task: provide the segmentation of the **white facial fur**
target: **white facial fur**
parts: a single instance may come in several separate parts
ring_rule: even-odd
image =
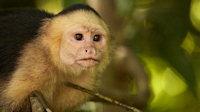
[[[66,65],[70,65],[82,67],[87,68],[93,67],[97,65],[101,62],[102,54],[102,52],[106,49],[107,39],[107,35],[106,28],[103,27],[102,21],[99,17],[91,12],[92,13],[81,11],[78,12],[70,14],[66,17],[68,22],[64,24],[64,28],[60,52],[60,58],[62,62]],[[75,37],[76,34],[82,34],[83,39],[79,40],[76,40]],[[100,36],[100,40],[98,41],[94,41],[93,38],[96,34]]]

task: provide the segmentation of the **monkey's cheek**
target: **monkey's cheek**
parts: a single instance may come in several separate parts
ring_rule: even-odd
[[[91,60],[93,59],[90,59],[86,60],[82,60],[76,61],[77,64],[81,66],[86,68],[90,68],[95,66],[99,64],[99,61]]]

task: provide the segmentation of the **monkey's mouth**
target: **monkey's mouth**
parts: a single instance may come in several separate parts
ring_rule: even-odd
[[[92,58],[82,58],[84,59],[80,59],[76,61],[76,63],[83,67],[89,68],[94,66],[98,64],[99,64],[100,60]]]
[[[81,59],[77,61],[93,61],[91,60],[99,62],[99,60],[92,58],[84,58],[86,59]]]

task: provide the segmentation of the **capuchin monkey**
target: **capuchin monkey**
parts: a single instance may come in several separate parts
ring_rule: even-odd
[[[56,15],[51,14],[44,11],[26,9],[28,10],[12,10],[0,11],[0,84],[0,105],[2,110],[7,112],[20,111],[24,111],[27,109],[29,102],[29,95],[34,91],[39,91],[42,95],[48,106],[53,112],[57,112],[70,111],[79,106],[91,98],[91,96],[78,90],[69,87],[65,85],[66,81],[94,91],[99,83],[100,74],[101,74],[109,63],[112,52],[113,41],[107,25],[95,10],[87,5],[80,4],[76,4],[65,9]]]

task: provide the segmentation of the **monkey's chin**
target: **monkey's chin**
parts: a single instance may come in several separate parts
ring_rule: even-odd
[[[77,60],[76,63],[80,66],[86,68],[90,68],[95,66],[99,64],[99,61],[98,60],[90,59],[83,59],[81,60]]]

